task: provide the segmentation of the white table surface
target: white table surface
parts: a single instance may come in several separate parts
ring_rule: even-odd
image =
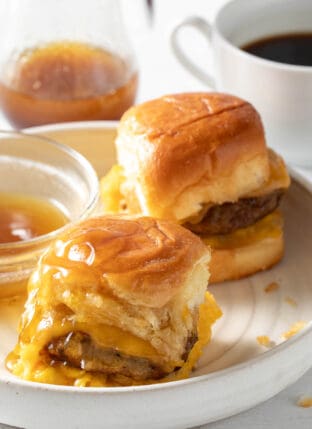
[[[203,90],[208,88],[187,73],[178,63],[171,53],[168,41],[168,36],[173,25],[183,18],[189,15],[200,15],[212,20],[218,8],[226,1],[224,0],[154,0],[156,4],[154,20],[154,24],[150,28],[142,6],[143,0],[122,0],[128,29],[138,60],[140,75],[140,85],[138,97],[139,102],[168,93]],[[270,400],[250,410],[232,417],[228,419],[202,426],[201,429],[260,429],[264,428],[281,429],[312,429],[312,408],[301,408],[296,405],[298,398],[303,395],[312,396],[312,369],[294,384]],[[185,47],[191,51],[193,58],[200,62],[203,66],[212,68],[209,58],[209,50],[205,42],[198,35],[188,32],[185,36]],[[0,113],[0,129],[10,129],[9,125]],[[312,178],[312,171],[306,170],[303,172]],[[10,427],[0,423],[0,429],[6,429]]]

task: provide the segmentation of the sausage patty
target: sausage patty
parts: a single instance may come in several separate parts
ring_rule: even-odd
[[[243,198],[234,203],[226,203],[219,205],[212,206],[207,212],[201,222],[196,224],[188,223],[184,224],[185,227],[198,234],[228,234],[240,228],[248,227],[275,210],[278,206],[284,193],[284,189],[279,189],[267,194],[259,197]]]
[[[112,348],[102,347],[94,342],[90,336],[82,332],[70,332],[69,334],[55,339],[50,342],[46,348],[50,358],[57,362],[65,362],[74,367],[83,369],[92,372],[100,372],[106,374],[118,374],[126,376],[136,380],[159,379],[166,375],[161,367],[156,365],[147,358],[131,356]],[[187,340],[185,356],[187,356],[197,338],[193,337]]]

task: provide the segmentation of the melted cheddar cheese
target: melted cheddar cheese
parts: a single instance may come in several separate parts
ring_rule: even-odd
[[[69,318],[54,318],[40,319],[40,310],[37,315],[33,317],[31,323],[21,332],[19,342],[14,351],[6,358],[6,365],[12,373],[24,379],[43,383],[80,386],[109,386],[143,384],[123,376],[109,376],[99,373],[89,373],[83,370],[74,368],[64,364],[52,365],[46,358],[44,351],[45,347],[53,338],[57,338],[75,330],[87,333],[96,342],[104,347],[112,347],[133,356],[145,357],[156,363],[159,359],[156,350],[146,341],[118,328],[104,325],[89,325],[78,323],[73,324]],[[167,364],[166,370],[171,372],[178,366],[183,366],[179,370],[157,382],[176,380],[188,377],[191,371],[202,352],[203,347],[211,340],[211,326],[222,314],[212,295],[207,292],[204,303],[199,307],[198,334],[198,340],[193,347],[186,362],[171,362]],[[155,380],[146,380],[146,385],[155,382]],[[36,308],[28,309],[36,314]]]
[[[120,165],[116,164],[111,169],[107,174],[107,175],[102,178],[100,182],[100,188],[102,199],[103,208],[105,213],[117,213],[121,211],[121,204],[124,198],[121,192],[121,186],[125,179],[123,173],[123,169]]]
[[[188,378],[192,370],[201,356],[204,348],[210,341],[212,332],[212,326],[215,322],[218,319],[222,316],[222,312],[218,306],[213,296],[208,292],[206,292],[206,297],[204,303],[200,306],[199,311],[199,317],[197,327],[198,339],[191,350],[188,357],[186,361],[180,369],[175,373],[165,378],[164,381],[170,381],[183,379]]]
[[[227,249],[244,247],[267,238],[279,238],[283,233],[283,220],[279,211],[274,211],[274,212],[266,216],[254,224],[248,227],[239,229],[231,233],[222,235],[201,236],[204,243],[215,249]]]

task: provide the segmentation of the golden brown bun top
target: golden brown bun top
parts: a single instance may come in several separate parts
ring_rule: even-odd
[[[121,121],[116,142],[119,162],[124,168],[126,179],[132,181],[137,180],[136,188],[140,193],[139,197],[143,213],[159,217],[181,219],[194,214],[201,203],[221,203],[225,201],[234,201],[249,192],[261,187],[268,178],[269,172],[268,156],[263,127],[259,115],[252,105],[241,99],[230,95],[218,93],[187,93],[165,96],[133,107],[124,114]],[[189,191],[190,195],[184,200],[179,197]]]
[[[181,127],[189,125],[194,122],[205,118],[212,117],[221,113],[247,105],[248,103],[237,97],[225,94],[217,93],[182,93],[180,94],[167,95],[160,98],[148,101],[130,108],[123,116],[121,120],[121,127],[125,126],[134,133],[147,134],[151,139],[158,137],[162,134],[170,134],[176,132]],[[209,139],[209,130],[206,135]]]
[[[85,293],[109,294],[126,300],[131,304],[152,307],[161,307],[170,301],[173,296],[177,294],[196,263],[203,261],[206,265],[210,258],[210,253],[200,239],[184,228],[171,222],[159,221],[146,217],[131,219],[120,216],[104,216],[89,219],[78,224],[55,241],[41,260],[41,273],[53,273],[54,278],[59,278],[62,283],[74,284],[77,288],[82,287],[86,289]]]

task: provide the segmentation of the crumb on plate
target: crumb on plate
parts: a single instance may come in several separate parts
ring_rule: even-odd
[[[298,321],[291,326],[288,331],[282,334],[282,335],[285,339],[289,339],[290,338],[302,330],[307,324],[307,322],[303,321]]]
[[[293,307],[297,307],[298,305],[298,303],[292,298],[288,296],[286,297],[284,298],[286,299],[284,299],[286,303],[287,303],[291,306]]]
[[[298,400],[297,405],[301,407],[306,408],[312,407],[312,397],[310,396],[303,396]]]
[[[274,346],[275,344],[275,342],[270,339],[267,335],[261,335],[263,336],[259,336],[256,338],[258,343],[263,346],[269,348]]]
[[[270,293],[277,290],[280,287],[278,283],[276,282],[271,282],[271,283],[267,285],[264,289],[264,290],[266,293]]]

